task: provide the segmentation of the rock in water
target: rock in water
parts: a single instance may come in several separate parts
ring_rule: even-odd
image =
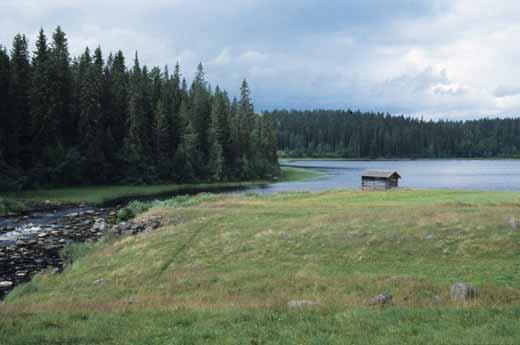
[[[387,293],[382,293],[384,294],[380,294],[369,299],[369,305],[383,305],[390,304],[392,301],[393,296],[391,294]]]
[[[95,232],[103,232],[106,230],[107,226],[105,220],[102,218],[100,218],[96,220],[92,228],[92,231]]]
[[[318,307],[319,305],[320,304],[316,301],[299,300],[295,300],[293,301],[289,301],[288,304],[288,308],[291,309],[300,309],[312,307]]]
[[[467,284],[463,283],[456,283],[451,286],[450,294],[451,298],[457,301],[463,301],[474,298],[476,297],[478,293],[477,289]]]
[[[13,286],[13,282],[9,281],[1,281],[0,284],[0,288],[9,288]]]

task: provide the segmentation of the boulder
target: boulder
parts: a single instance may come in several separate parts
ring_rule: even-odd
[[[106,221],[102,218],[98,218],[92,227],[91,231],[94,232],[103,232],[106,230],[107,226]]]
[[[516,220],[512,217],[510,217],[507,222],[508,224],[512,229],[513,230],[517,230],[519,223],[520,222]]]
[[[12,287],[14,283],[10,281],[1,281],[0,284],[0,289],[3,288],[8,288]]]
[[[474,298],[478,295],[478,290],[468,284],[459,282],[452,285],[450,292],[450,294],[451,298],[457,301],[463,301]]]
[[[393,298],[394,297],[390,294],[388,293],[384,293],[375,296],[369,299],[368,303],[370,304],[368,305],[386,305],[391,303]]]

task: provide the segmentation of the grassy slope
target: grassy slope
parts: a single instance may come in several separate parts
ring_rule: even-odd
[[[520,342],[520,232],[509,224],[511,217],[520,220],[520,194],[446,191],[400,191],[381,193],[340,191],[317,194],[283,194],[269,197],[253,196],[220,196],[194,207],[175,209],[154,209],[144,216],[162,216],[168,224],[154,233],[98,244],[85,256],[80,258],[61,275],[41,274],[31,283],[16,289],[0,307],[0,343],[23,344],[37,341],[41,344],[67,340],[79,344],[359,344],[476,344],[514,344]],[[464,305],[457,305],[449,299],[449,286],[456,281],[470,282],[480,289],[480,298]],[[394,305],[383,309],[367,306],[367,298],[386,291],[394,294]],[[296,299],[318,300],[322,306],[316,310],[292,311],[286,309],[287,301]],[[106,284],[95,285],[97,279],[106,279]]]

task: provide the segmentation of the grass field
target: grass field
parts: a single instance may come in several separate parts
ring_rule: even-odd
[[[317,194],[303,193],[268,196],[204,196],[204,202],[185,207],[152,209],[141,217],[157,216],[163,218],[164,226],[155,232],[96,244],[81,253],[62,275],[40,274],[30,283],[15,289],[0,308],[0,344],[263,344],[519,344],[520,337],[520,230],[515,227],[520,218],[520,194],[447,191],[403,191],[366,193],[351,191],[336,191]],[[449,291],[453,282],[466,282],[480,289],[478,298],[461,304],[450,300]],[[384,292],[393,294],[393,304],[385,307],[369,306],[368,298]],[[319,306],[312,309],[290,310],[286,304],[292,300],[318,301]]]

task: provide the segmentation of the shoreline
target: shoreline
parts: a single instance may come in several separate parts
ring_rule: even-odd
[[[409,162],[418,161],[491,161],[495,160],[504,161],[513,160],[511,161],[516,161],[520,160],[520,156],[519,158],[377,158],[373,159],[365,158],[367,159],[359,158],[329,158],[323,157],[321,158],[280,158],[280,165],[282,166],[293,161],[337,161],[360,162],[367,162],[390,161],[388,162],[397,161],[411,161]]]
[[[290,167],[282,167],[280,177],[276,180],[268,180],[233,182],[208,182],[177,184],[127,185],[86,186],[74,187],[65,187],[4,193],[0,195],[0,206],[6,205],[0,208],[0,218],[7,218],[21,216],[36,212],[49,212],[65,208],[79,207],[85,205],[96,207],[113,207],[119,204],[125,204],[133,200],[149,200],[155,198],[165,198],[182,194],[197,194],[197,192],[218,192],[253,188],[268,184],[285,182],[302,181],[322,176],[322,172],[310,173],[309,169]]]

